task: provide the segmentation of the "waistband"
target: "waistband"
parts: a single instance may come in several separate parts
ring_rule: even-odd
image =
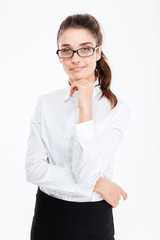
[[[53,208],[69,211],[103,211],[107,209],[105,208],[109,208],[112,207],[109,203],[104,200],[102,200],[94,202],[77,202],[60,199],[53,196],[51,196],[45,193],[38,187],[37,193],[36,196],[38,202],[44,202],[42,203]]]

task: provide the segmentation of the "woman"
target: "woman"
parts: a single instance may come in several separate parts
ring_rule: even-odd
[[[116,97],[110,89],[111,79],[111,70],[102,49],[103,38],[99,23],[94,17],[89,14],[76,14],[67,17],[61,24],[57,36],[57,44],[58,48],[57,53],[59,60],[68,76],[67,87],[47,93],[39,97],[30,124],[30,130],[25,161],[25,168],[27,181],[38,186],[34,213],[31,230],[31,240],[51,240],[56,239],[61,240],[65,239],[74,240],[114,240],[114,226],[112,208],[117,206],[122,195],[124,199],[127,199],[127,193],[119,186],[115,183],[111,181],[112,175],[112,166],[116,151],[122,140],[130,119],[130,111],[128,105],[121,99]]]

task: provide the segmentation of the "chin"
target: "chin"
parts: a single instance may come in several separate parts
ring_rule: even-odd
[[[74,80],[74,81],[84,79],[86,79],[86,76],[78,75],[80,76],[77,76],[76,77],[74,76],[70,78]]]
[[[73,77],[69,79],[71,79],[71,81],[77,81],[85,78],[82,77],[78,77],[80,78],[76,77],[78,78]]]

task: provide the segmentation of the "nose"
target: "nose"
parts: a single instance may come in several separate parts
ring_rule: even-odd
[[[71,60],[73,62],[79,62],[80,61],[80,57],[77,52],[74,52],[74,53]]]

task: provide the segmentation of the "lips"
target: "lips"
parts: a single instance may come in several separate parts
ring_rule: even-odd
[[[74,71],[79,71],[83,69],[85,67],[75,67],[70,70]]]

